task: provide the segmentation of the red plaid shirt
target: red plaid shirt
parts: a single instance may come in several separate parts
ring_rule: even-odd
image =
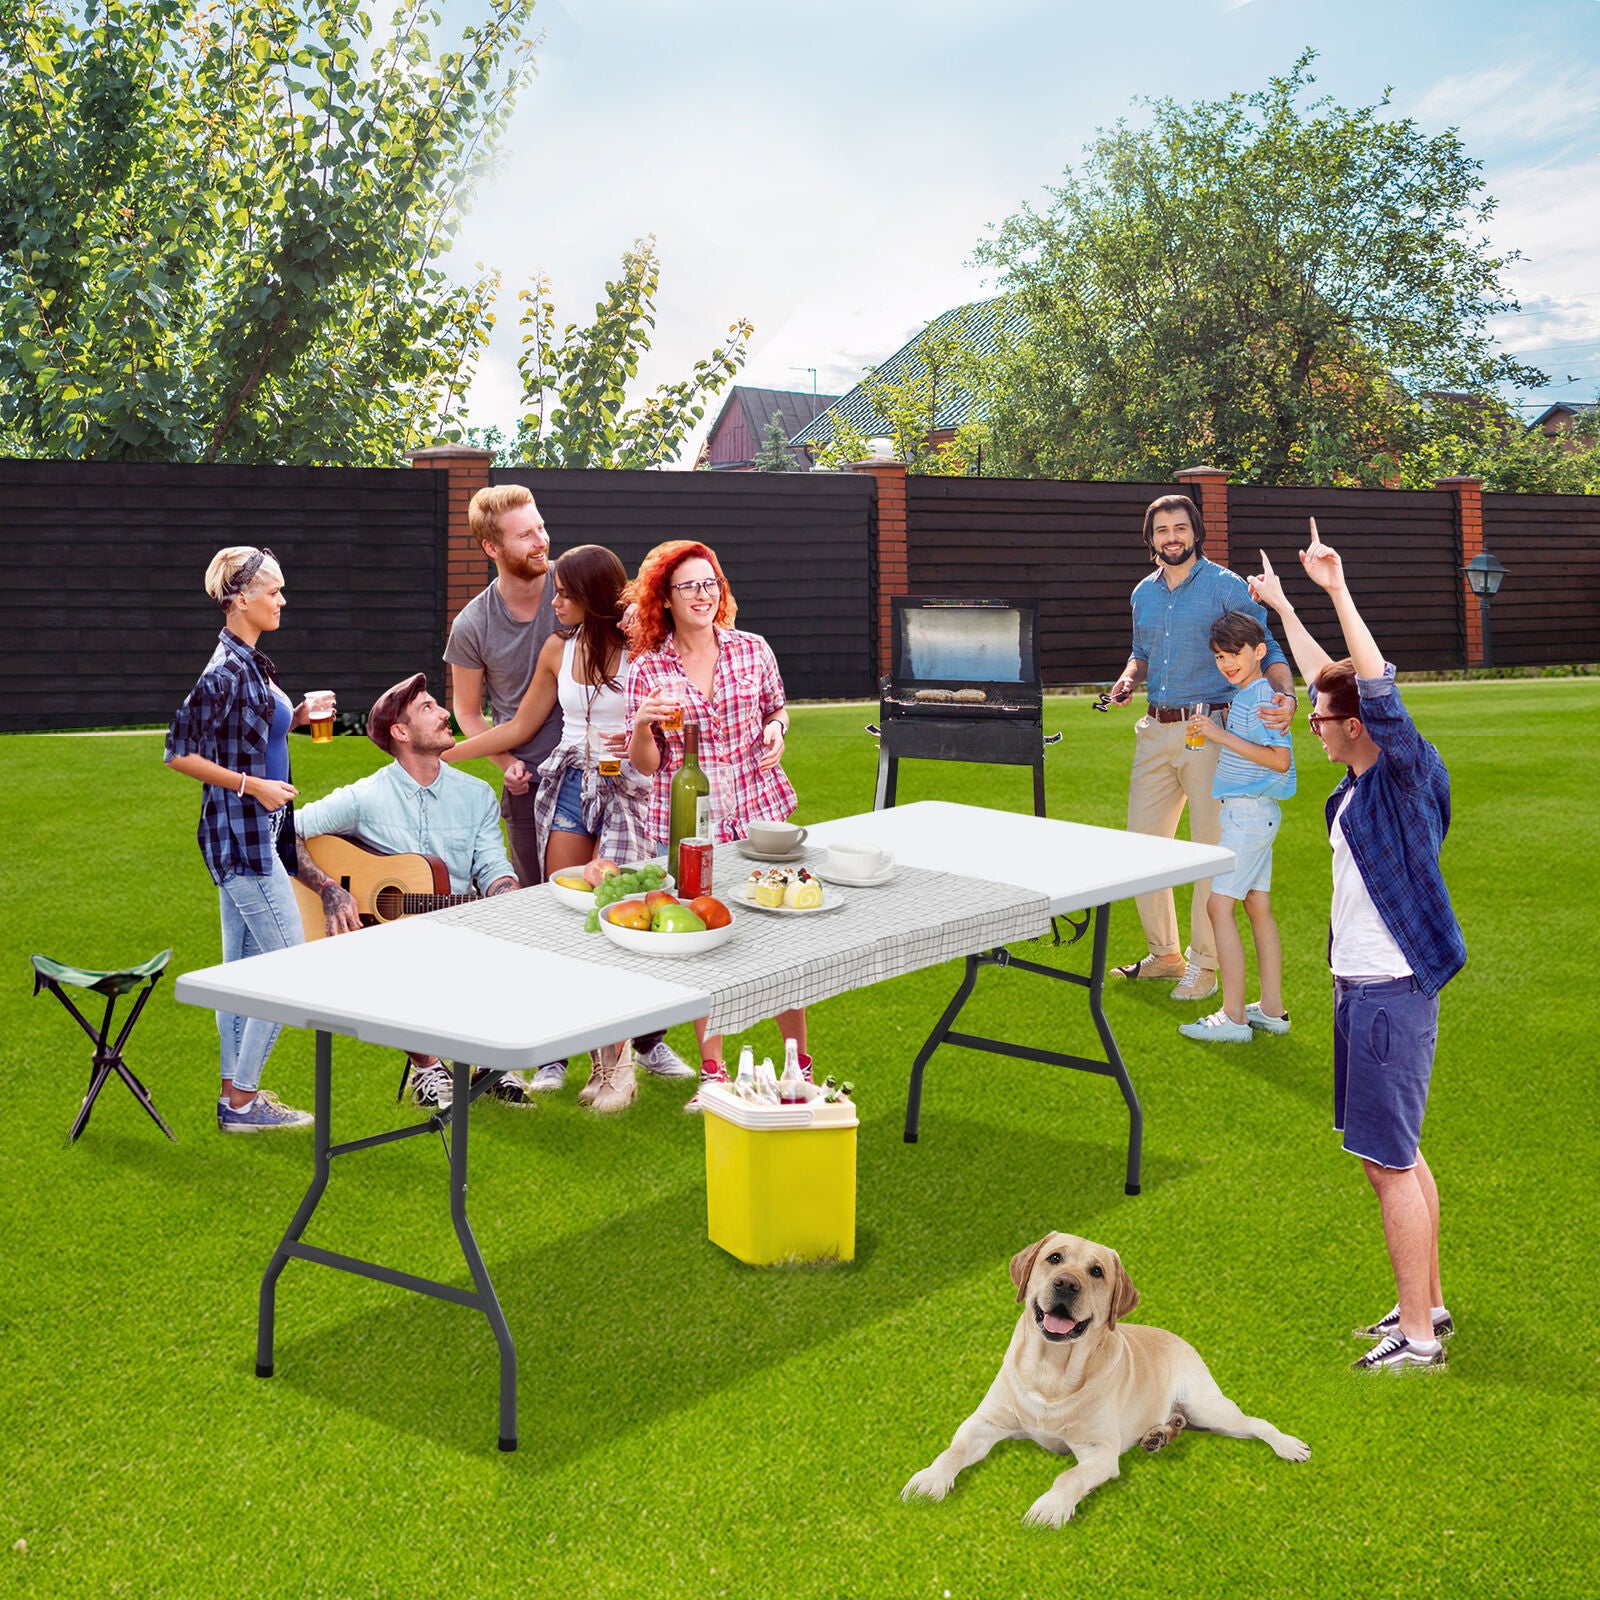
[[[781,767],[759,772],[765,723],[785,706],[786,698],[775,656],[766,641],[759,635],[717,627],[718,657],[709,701],[685,673],[672,636],[658,650],[631,658],[626,685],[628,719],[631,725],[643,700],[660,688],[673,689],[700,730],[699,760],[710,781],[714,839],[721,843],[745,837],[749,819],[783,820],[796,808],[796,794]],[[647,822],[654,840],[665,843],[670,833],[670,781],[683,762],[684,738],[682,731],[667,732],[657,724],[652,727],[663,762],[654,777]]]

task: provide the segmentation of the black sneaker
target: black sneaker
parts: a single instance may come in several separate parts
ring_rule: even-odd
[[[1431,1352],[1423,1352],[1404,1337],[1397,1334],[1385,1337],[1366,1354],[1351,1364],[1351,1371],[1366,1372],[1382,1370],[1403,1370],[1411,1367],[1443,1369],[1448,1363],[1443,1342],[1436,1342],[1436,1348]]]
[[[485,1097],[507,1104],[526,1108],[534,1105],[526,1084],[516,1073],[506,1072],[500,1076],[499,1080],[485,1091]],[[488,1069],[476,1068],[472,1075],[472,1083],[475,1088],[488,1075]]]
[[[1400,1321],[1398,1304],[1390,1312],[1373,1324],[1353,1330],[1353,1337],[1375,1341],[1399,1334]],[[1455,1331],[1451,1317],[1444,1311],[1433,1315],[1432,1327],[1435,1339],[1443,1340],[1451,1337]]]
[[[453,1095],[453,1082],[451,1072],[440,1063],[436,1062],[428,1066],[417,1066],[413,1068],[411,1095],[414,1104],[422,1108],[432,1110],[445,1110],[451,1106]]]

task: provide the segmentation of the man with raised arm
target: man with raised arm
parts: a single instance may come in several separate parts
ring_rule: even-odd
[[[1380,1204],[1385,1241],[1398,1289],[1395,1309],[1354,1333],[1374,1344],[1352,1367],[1360,1371],[1442,1366],[1453,1324],[1443,1300],[1439,1260],[1439,1199],[1435,1182],[1419,1146],[1436,1045],[1440,988],[1465,965],[1465,946],[1438,860],[1450,821],[1450,777],[1436,749],[1421,737],[1400,699],[1394,676],[1350,596],[1340,556],[1319,539],[1313,518],[1310,545],[1299,557],[1307,576],[1332,599],[1349,656],[1336,662],[1310,637],[1263,552],[1263,573],[1249,580],[1252,595],[1277,612],[1292,653],[1311,690],[1311,724],[1330,759],[1348,770],[1325,804],[1334,864],[1328,959],[1334,975],[1334,1120],[1346,1150],[1359,1157]]]

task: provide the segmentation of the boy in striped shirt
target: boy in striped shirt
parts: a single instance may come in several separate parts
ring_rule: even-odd
[[[1212,623],[1208,641],[1219,671],[1237,690],[1226,712],[1226,728],[1205,714],[1191,720],[1189,727],[1220,747],[1212,794],[1221,801],[1221,845],[1235,853],[1235,868],[1213,878],[1207,909],[1214,931],[1223,998],[1222,1008],[1196,1022],[1180,1025],[1179,1032],[1193,1040],[1237,1043],[1250,1042],[1256,1029],[1282,1034],[1290,1028],[1281,993],[1282,963],[1281,944],[1270,901],[1272,847],[1281,821],[1280,801],[1295,793],[1295,774],[1289,733],[1268,727],[1259,715],[1275,693],[1261,672],[1268,639],[1258,619],[1245,612],[1230,609]],[[1245,953],[1235,914],[1242,899],[1252,928],[1261,990],[1261,1000],[1245,1005]]]

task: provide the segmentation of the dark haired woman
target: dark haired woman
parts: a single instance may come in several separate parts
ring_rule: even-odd
[[[626,759],[629,744],[624,689],[629,654],[621,626],[625,569],[612,551],[594,544],[566,551],[552,567],[557,631],[546,643],[515,717],[444,752],[444,760],[456,762],[511,749],[529,740],[559,702],[563,733],[555,750],[541,766],[534,809],[546,879],[599,858],[626,863],[648,858],[654,852],[645,824],[651,788]],[[631,1070],[599,1053],[600,1071],[585,1089],[586,1103],[601,1111],[619,1109],[633,1099]],[[634,1041],[635,1054],[649,1072],[661,1077],[688,1078],[693,1071],[657,1033]],[[531,1087],[542,1092],[564,1085],[565,1065],[552,1062],[535,1073]]]
[[[224,624],[210,662],[170,723],[164,755],[166,766],[205,785],[198,837],[202,857],[219,891],[224,962],[303,943],[302,925],[283,852],[293,853],[292,800],[296,792],[290,780],[287,733],[308,720],[306,704],[293,705],[277,683],[273,662],[256,647],[261,634],[278,629],[284,604],[283,573],[270,551],[247,546],[224,548],[213,557],[205,577],[206,592],[223,608]],[[221,1132],[253,1132],[310,1124],[311,1114],[286,1107],[258,1084],[280,1024],[218,1012],[222,1081],[217,1113]]]

